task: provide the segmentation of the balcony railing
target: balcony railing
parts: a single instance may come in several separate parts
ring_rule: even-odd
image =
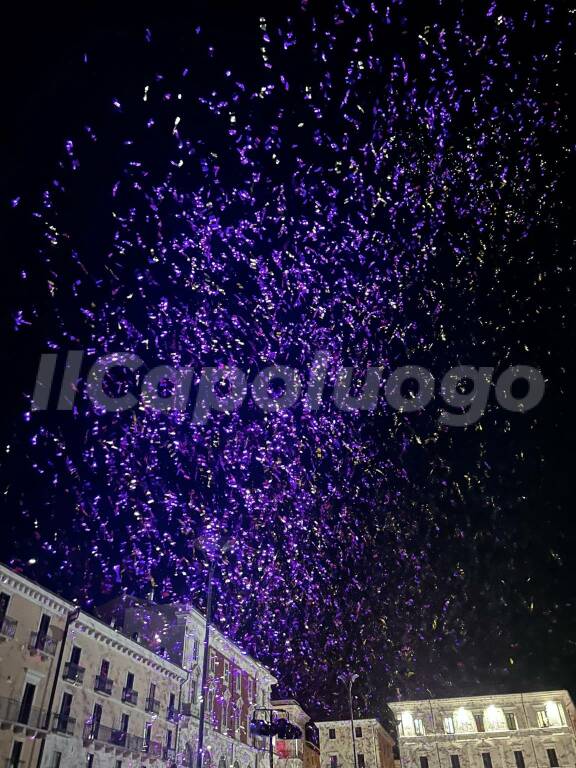
[[[110,678],[106,676],[99,675],[95,677],[94,691],[107,695],[111,695],[113,686],[113,682]]]
[[[124,687],[122,693],[122,702],[136,706],[138,699],[138,692],[132,688]]]
[[[20,701],[4,698],[0,698],[0,721],[6,723],[25,726],[38,730],[47,731],[47,715],[46,711],[35,707],[24,707]]]
[[[164,747],[162,754],[162,756],[163,760],[168,761],[175,761],[176,757],[176,751],[174,748],[170,747]]]
[[[32,632],[30,636],[29,645],[29,651],[34,652],[39,651],[48,655],[54,656],[57,648],[57,642],[52,638],[47,635],[36,632]]]
[[[0,622],[0,635],[6,638],[10,639],[14,638],[18,622],[10,617],[5,615]]]
[[[60,713],[56,713],[54,716],[53,730],[60,734],[71,736],[74,734],[76,719],[67,715]]]
[[[149,697],[146,700],[145,710],[149,713],[159,714],[160,704],[159,700]]]
[[[119,729],[115,729],[101,724],[87,723],[84,729],[84,742],[90,742],[95,741],[111,745],[123,750],[140,753],[144,751],[143,747],[145,743],[143,738],[133,735],[126,731]]]
[[[159,742],[153,741],[144,741],[142,752],[146,753],[149,757],[160,757],[162,754],[162,746]]]
[[[71,662],[66,662],[64,666],[63,677],[67,681],[75,683],[82,684],[84,679],[85,668]]]
[[[188,717],[192,716],[193,709],[196,705],[191,702],[182,702],[181,707],[181,716],[184,717]]]

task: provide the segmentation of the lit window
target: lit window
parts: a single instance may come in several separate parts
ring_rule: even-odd
[[[335,739],[336,737],[336,731],[334,728],[330,728],[329,731],[329,739]]]
[[[537,717],[538,727],[541,728],[549,727],[550,724],[547,712],[544,708],[536,711]]]
[[[414,722],[414,728],[415,734],[420,736],[425,734],[423,722],[424,721],[420,718],[415,718],[413,722]]]
[[[451,764],[451,768],[460,768],[460,758],[458,754],[451,754],[450,756]]]
[[[365,761],[364,754],[360,753],[358,753],[357,758],[357,762],[358,768],[365,768]]]
[[[507,713],[505,713],[507,728],[510,730],[517,730],[517,723],[515,714],[511,712]]]
[[[483,764],[483,768],[492,768],[492,763],[491,754],[488,752],[483,752],[482,755]]]
[[[549,748],[547,752],[550,768],[559,768],[559,764],[557,754],[555,749]]]
[[[420,768],[429,768],[429,760],[427,756],[420,756]]]
[[[524,756],[522,751],[518,750],[519,751],[514,751],[515,764],[516,768],[525,768],[525,763]]]
[[[443,718],[444,732],[447,734],[454,734],[455,732],[454,725],[454,721],[452,716],[447,716]]]

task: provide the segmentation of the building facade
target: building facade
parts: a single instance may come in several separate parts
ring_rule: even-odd
[[[200,683],[203,655],[204,617],[189,606],[172,605],[162,606],[130,600],[122,604],[122,611],[104,611],[98,619],[0,564],[0,767],[13,768],[170,768],[195,766],[198,737]],[[249,725],[257,707],[270,707],[270,693],[275,677],[216,630],[212,631],[209,652],[203,764],[207,768],[258,768],[267,758],[266,746],[251,736]]]
[[[567,691],[546,691],[548,692],[398,702],[389,704],[396,717],[401,764],[403,768],[573,768],[576,764],[576,745],[574,733],[574,706]]]
[[[285,740],[274,737],[274,765],[278,768],[320,768],[319,732],[317,728],[312,722],[310,717],[295,700],[276,700],[271,702],[271,706],[276,712],[277,716],[282,717],[286,716],[288,720],[300,728],[302,735],[301,739]]]
[[[393,753],[394,741],[377,719],[359,719],[354,721],[354,738],[356,749],[356,768],[394,768],[394,757]],[[350,719],[337,721],[323,721],[317,723],[320,739],[320,754],[321,768],[354,768],[354,751]]]
[[[250,735],[250,722],[258,708],[270,708],[272,686],[277,682],[270,672],[212,626],[209,646],[207,692],[205,704],[204,765],[214,768],[259,768],[268,759],[266,741]],[[190,676],[183,689],[181,712],[188,714],[183,721],[179,736],[180,761],[183,766],[194,766],[197,752],[201,678],[204,650],[205,617],[192,606],[181,604],[163,605],[128,597],[115,600],[98,609],[99,615],[109,623],[129,636],[138,637],[140,641],[185,669]]]

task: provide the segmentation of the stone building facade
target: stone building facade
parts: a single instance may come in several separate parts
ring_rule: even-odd
[[[160,606],[140,601],[121,601],[121,610],[103,611],[98,619],[0,564],[0,766],[8,768],[166,768],[195,766],[198,733],[201,671],[203,654],[204,617],[189,606]],[[257,706],[270,707],[270,689],[276,678],[220,633],[213,629],[209,650],[209,673],[204,745],[206,768],[258,768],[267,757],[266,748],[250,735],[249,723]]]
[[[532,693],[398,702],[389,704],[396,717],[401,762],[402,768],[573,768],[576,764],[576,744],[574,734],[574,707],[567,690]]]
[[[272,686],[278,682],[269,671],[216,629],[211,627],[210,638],[204,738],[205,764],[214,768],[260,768],[268,758],[266,741],[251,736],[249,726],[257,707],[270,708]],[[191,605],[179,604],[163,605],[128,597],[112,601],[98,609],[99,615],[126,634],[137,637],[146,645],[185,669],[189,674],[189,679],[183,690],[183,710],[190,715],[182,724],[179,746],[182,766],[194,766],[197,747],[201,678],[204,650],[205,617]]]
[[[354,719],[354,726],[356,753],[356,768],[394,768],[394,757],[393,753],[394,741],[377,719]],[[353,744],[350,720],[317,722],[320,739],[320,754],[321,768],[354,768]]]
[[[301,739],[287,740],[281,740],[276,737],[274,741],[274,751],[275,755],[274,764],[276,768],[320,768],[319,732],[317,728],[312,722],[310,717],[295,700],[276,700],[271,702],[271,707],[276,710],[279,717],[286,716],[288,720],[300,728],[302,735]]]

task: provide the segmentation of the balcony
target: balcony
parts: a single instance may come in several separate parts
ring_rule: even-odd
[[[52,638],[47,635],[36,632],[32,632],[30,638],[28,646],[29,650],[33,655],[37,652],[52,656],[54,656],[57,648],[57,642]]]
[[[111,695],[113,686],[113,681],[109,677],[100,675],[95,678],[94,690],[99,693],[107,695]]]
[[[181,705],[181,717],[191,717],[194,709],[196,705],[191,702],[183,702]]]
[[[131,752],[141,754],[144,750],[144,739],[133,735],[126,731],[120,729],[116,729],[100,724],[88,723],[85,725],[83,737],[85,743],[89,743],[94,742],[96,746],[100,745],[110,748],[115,748],[119,751],[126,752]]]
[[[24,707],[20,701],[4,698],[0,698],[0,723],[10,725],[16,733],[24,730],[32,732],[39,731],[47,731],[47,715],[46,711],[35,707]]]
[[[53,731],[62,735],[72,736],[74,733],[76,723],[76,719],[67,715],[60,713],[56,713],[54,716]]]
[[[176,758],[176,750],[171,747],[164,747],[162,754],[162,759],[171,762],[175,762]]]
[[[144,741],[142,748],[142,752],[149,756],[154,758],[161,757],[162,753],[162,746],[159,742],[153,741]]]
[[[14,639],[17,626],[18,622],[10,617],[5,615],[0,622],[0,638],[5,639]]]
[[[132,688],[124,687],[122,693],[122,702],[136,706],[138,699],[138,692]]]
[[[69,682],[81,685],[83,683],[85,671],[85,668],[78,665],[70,662],[66,662],[64,666],[63,679]]]
[[[146,712],[158,715],[160,710],[160,704],[159,700],[149,697],[146,700],[145,710]]]

